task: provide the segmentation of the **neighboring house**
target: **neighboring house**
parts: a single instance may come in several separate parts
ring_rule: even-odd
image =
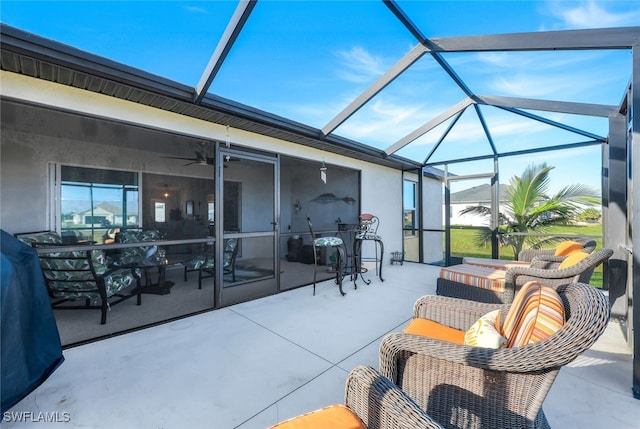
[[[484,184],[450,194],[451,213],[450,222],[451,225],[488,226],[488,218],[472,213],[464,214],[460,214],[461,211],[469,207],[482,206],[491,207],[491,184]],[[501,205],[507,199],[506,194],[506,190],[509,185],[499,184],[500,196]]]
[[[114,225],[137,224],[137,215],[129,213],[126,224],[123,220],[123,216],[121,207],[107,202],[104,202],[97,205],[92,209],[76,213],[73,216],[73,223],[76,225],[86,225],[103,226]]]

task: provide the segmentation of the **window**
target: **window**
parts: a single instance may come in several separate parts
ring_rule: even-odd
[[[207,194],[207,217],[209,224],[213,224],[215,220],[215,209],[214,196],[213,194],[209,194],[208,196]]]
[[[138,173],[77,167],[61,166],[61,221],[60,229],[64,237],[72,235],[76,238],[90,240],[102,243],[104,236],[108,235],[109,229],[124,227],[139,227],[139,198]]]
[[[155,222],[166,222],[166,204],[165,202],[155,201],[154,204],[154,218]]]
[[[405,230],[405,235],[414,235],[416,234],[418,214],[417,206],[418,202],[418,185],[416,182],[409,180],[404,180],[403,185],[403,215],[404,213],[403,227]]]

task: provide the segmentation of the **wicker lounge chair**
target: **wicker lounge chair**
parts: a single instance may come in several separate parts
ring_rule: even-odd
[[[437,282],[436,295],[453,297],[488,303],[512,303],[516,291],[527,282],[533,280],[538,280],[547,285],[554,286],[575,282],[588,283],[594,270],[597,266],[610,258],[613,253],[611,249],[606,248],[592,253],[581,261],[566,268],[548,268],[547,259],[534,258],[530,267],[512,267],[506,270],[496,270],[492,268],[463,264],[442,268]]]
[[[284,429],[306,427],[339,429],[343,427],[339,424],[346,421],[349,425],[343,426],[348,428],[361,427],[371,429],[417,429],[442,428],[414,403],[411,399],[389,380],[370,367],[358,366],[351,371],[347,378],[345,392],[345,405],[334,405],[290,419],[272,426],[273,429]]]
[[[493,349],[463,345],[405,333],[391,333],[382,340],[380,351],[380,371],[413,399],[430,416],[446,428],[549,428],[548,423],[542,409],[542,404],[561,367],[568,364],[592,345],[605,330],[609,319],[609,305],[604,295],[597,289],[585,284],[575,283],[556,288],[564,306],[566,321],[558,331],[544,340],[519,347]],[[466,330],[490,310],[499,309],[505,314],[511,305],[490,304],[437,296],[426,296],[417,301],[414,308],[414,317],[428,319],[459,330]]]
[[[555,260],[560,263],[564,258],[563,256],[556,256],[556,249],[526,249],[519,252],[518,257],[518,261],[531,262],[534,258],[539,257],[543,257],[547,260]],[[588,253],[592,253],[595,249],[597,244],[595,240],[589,240],[584,243],[582,251]]]
[[[581,251],[587,253],[592,253],[596,247],[596,242],[593,240],[589,240],[577,248],[572,247],[571,244],[578,244],[578,242],[570,241],[561,242],[555,249],[525,249],[520,252],[516,261],[510,260],[483,258],[467,257],[463,258],[463,263],[488,267],[504,270],[516,266],[529,266],[534,258],[538,260],[545,260],[551,263],[561,263],[572,251]],[[551,265],[547,268],[551,268]]]

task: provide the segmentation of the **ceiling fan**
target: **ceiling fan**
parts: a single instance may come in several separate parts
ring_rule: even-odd
[[[177,159],[191,161],[183,165],[187,166],[195,164],[200,165],[214,165],[215,157],[207,157],[206,146],[207,142],[200,142],[200,150],[195,150],[195,157],[184,157],[164,156],[160,157],[162,158]]]

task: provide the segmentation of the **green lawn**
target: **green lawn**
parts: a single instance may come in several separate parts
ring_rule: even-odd
[[[455,257],[462,257],[466,256],[487,258],[491,258],[491,247],[478,247],[475,243],[475,237],[478,230],[466,227],[451,227],[451,254]],[[601,249],[603,245],[602,234],[602,226],[599,224],[584,226],[557,226],[549,228],[548,234],[568,234],[582,236],[596,236],[597,249]],[[594,272],[590,283],[595,286],[601,287],[602,283],[602,264]],[[500,259],[514,260],[515,258],[511,247],[504,247],[499,249],[499,255]]]

